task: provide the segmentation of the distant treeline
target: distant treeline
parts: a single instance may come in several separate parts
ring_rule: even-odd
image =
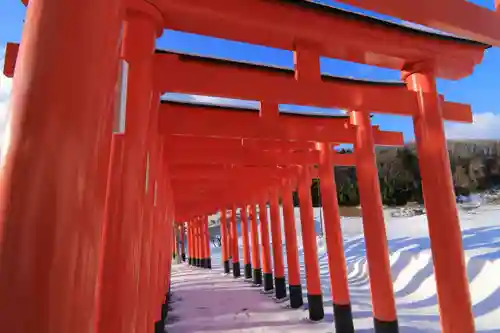
[[[456,195],[467,195],[473,192],[482,191],[500,186],[500,141],[448,141],[448,148]],[[409,202],[423,202],[421,182],[418,160],[414,144],[409,144],[401,148],[378,148],[376,152],[381,192],[383,203],[387,205],[403,205]],[[354,167],[335,167],[335,174],[339,203],[344,206],[354,206],[359,205],[359,196],[356,178],[356,171]],[[314,206],[321,206],[321,201],[319,186],[319,180],[315,179],[312,184],[311,191]],[[297,193],[294,193],[294,203],[298,205]],[[348,149],[344,149],[339,153],[353,153]]]

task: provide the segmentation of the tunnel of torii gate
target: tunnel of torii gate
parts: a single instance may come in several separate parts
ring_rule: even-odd
[[[497,13],[461,0],[446,1],[420,0],[418,6],[403,1],[349,0],[340,1],[463,36],[459,37],[424,31],[304,0],[209,0],[89,0],[83,1],[23,0],[27,13],[20,43],[7,44],[4,74],[14,78],[8,144],[2,151],[0,257],[0,321],[3,331],[14,333],[163,332],[168,306],[172,261],[186,258],[190,266],[212,268],[208,216],[219,212],[223,270],[238,278],[241,273],[236,215],[241,217],[243,275],[280,299],[289,295],[292,309],[303,305],[297,242],[303,241],[309,319],[321,320],[324,315],[310,188],[313,177],[320,181],[336,332],[354,332],[334,174],[334,166],[354,165],[359,186],[375,332],[399,332],[391,275],[374,147],[403,145],[402,133],[384,131],[371,124],[371,113],[412,116],[431,242],[442,332],[475,332],[443,125],[443,121],[472,122],[471,106],[447,101],[436,90],[436,78],[456,80],[472,74],[489,45],[500,46],[500,21]],[[167,29],[292,51],[294,55],[294,69],[156,50],[156,40]],[[327,75],[321,71],[320,56],[401,71],[400,82],[378,82]],[[166,92],[259,101],[260,108],[242,108],[160,100]],[[294,115],[279,110],[281,103],[347,110],[343,116]],[[292,198],[293,191],[298,191],[302,236],[298,240]],[[338,154],[334,147],[344,143],[354,144],[353,154]],[[280,245],[285,242],[286,266]]]

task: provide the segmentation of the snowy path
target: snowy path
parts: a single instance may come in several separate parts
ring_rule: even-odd
[[[259,291],[242,281],[221,274],[221,257],[220,248],[211,248],[213,272],[178,265],[174,270],[172,290],[175,297],[183,298],[172,305],[174,309],[169,315],[170,320],[180,317],[181,321],[171,324],[168,333],[187,332],[334,332],[330,287],[325,241],[323,237],[318,237],[317,242],[325,315],[324,322],[313,324],[307,321],[307,310],[297,310],[283,309],[283,304],[276,304],[269,296],[261,295]],[[392,276],[399,324],[401,333],[440,333],[439,311],[426,217],[391,218],[386,210],[386,224]],[[484,206],[472,214],[460,211],[460,216],[467,271],[470,287],[472,306],[478,333],[500,333],[500,231],[500,206]],[[342,218],[342,224],[347,270],[356,333],[374,333],[365,243],[362,236],[362,222],[360,218]],[[301,278],[305,303],[307,294],[302,243],[300,236],[300,215],[297,209],[296,214]],[[315,210],[316,230],[320,230],[319,212]],[[221,228],[212,228],[211,232],[216,233]]]
[[[274,302],[270,296],[261,294],[259,288],[255,288],[241,278],[236,280],[230,276],[224,276],[219,269],[211,271],[198,268],[192,268],[185,265],[174,265],[172,275],[172,308],[168,316],[167,333],[227,332],[249,332],[253,333],[262,332],[334,332],[332,324],[326,322],[314,324],[307,321],[307,311],[301,309],[293,310],[284,308],[285,305]]]

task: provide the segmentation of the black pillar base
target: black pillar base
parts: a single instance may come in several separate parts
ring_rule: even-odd
[[[186,254],[184,253],[182,253],[181,258],[182,256],[182,261],[185,262],[186,262]]]
[[[201,258],[200,261],[200,266],[198,267],[205,268],[205,258]]]
[[[154,332],[157,333],[165,333],[165,325],[163,321],[156,321],[154,325]]]
[[[165,303],[163,305],[162,303],[161,310],[161,321],[163,322],[167,318],[168,310],[168,305],[169,304]]]
[[[290,301],[290,307],[294,309],[301,307],[303,304],[303,300],[302,289],[301,285],[289,285]]]
[[[384,321],[374,318],[374,321],[375,333],[399,333],[399,327],[398,322],[397,320],[391,321]]]
[[[318,321],[323,319],[324,318],[324,314],[323,301],[322,295],[312,295],[308,294],[307,296],[308,300],[309,318],[312,321]]]
[[[192,258],[190,257],[188,257],[188,264],[191,265],[192,265]]]
[[[350,304],[339,305],[341,304],[333,304],[334,314],[334,320],[335,324],[336,332],[349,333],[355,333],[353,322],[352,311]]]
[[[240,277],[241,275],[240,267],[240,263],[238,262],[234,262],[232,263],[233,267],[233,277],[236,278]]]
[[[224,273],[228,274],[230,273],[230,269],[229,262],[227,259],[225,262],[224,260]]]
[[[252,268],[251,264],[247,263],[249,264],[245,264],[244,271],[244,275],[245,279],[251,279],[252,277]]]
[[[273,290],[274,286],[273,285],[273,274],[271,273],[263,273],[263,283],[264,291],[266,291]]]
[[[199,259],[197,258],[194,259],[195,263],[194,266],[197,267],[199,267]]]
[[[208,269],[212,269],[211,260],[210,256],[208,259],[207,257],[207,267]]]
[[[275,295],[277,299],[281,299],[286,297],[287,294],[286,289],[286,282],[284,277],[275,277],[274,282],[275,280]]]
[[[208,268],[209,264],[209,260],[211,259],[207,258],[205,258],[203,259],[204,263],[203,268],[208,269],[209,267]]]
[[[255,268],[257,269],[253,269],[253,283],[257,285],[262,285],[262,270],[259,268]]]

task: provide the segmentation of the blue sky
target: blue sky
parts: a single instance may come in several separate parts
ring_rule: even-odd
[[[497,99],[500,91],[500,81],[495,73],[500,73],[500,49],[496,48],[487,51],[482,64],[477,66],[473,75],[458,81],[452,81],[438,80],[438,89],[440,93],[444,94],[447,100],[471,104],[475,115],[475,121],[474,125],[464,124],[447,124],[447,135],[451,138],[491,138],[500,139],[500,104]],[[158,41],[159,48],[217,56],[239,60],[252,61],[289,67],[293,66],[292,52],[256,46],[170,31],[166,31]],[[339,61],[332,59],[321,59],[322,71],[330,74],[380,80],[399,80],[399,72],[385,69]],[[24,7],[19,0],[0,1],[0,46],[2,50],[0,54],[3,58],[3,49],[6,42],[20,40],[22,24],[25,13]],[[407,140],[411,140],[413,136],[411,118],[385,115],[376,115],[372,121],[380,125],[382,129],[403,131]],[[1,114],[6,112],[11,83],[3,77],[0,83],[0,125],[4,125],[6,116]],[[493,0],[475,0],[471,2],[493,9]],[[353,10],[397,22],[399,20],[356,9]],[[335,4],[343,8],[354,9],[348,6]],[[333,1],[323,0],[327,3],[334,5]]]

